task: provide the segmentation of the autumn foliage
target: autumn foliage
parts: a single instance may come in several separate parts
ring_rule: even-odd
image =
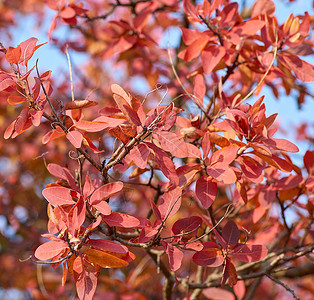
[[[314,81],[314,70],[306,56],[313,54],[313,40],[309,39],[313,17],[307,12],[298,16],[291,14],[282,25],[276,17],[276,0],[258,0],[250,7],[226,0],[182,1],[177,0],[47,1],[13,1],[0,5],[1,19],[1,33],[0,76],[1,141],[0,146],[0,206],[1,292],[17,289],[23,297],[35,299],[116,299],[126,300],[145,299],[313,299],[313,263],[314,163],[313,140],[309,124],[303,123],[297,128],[289,128],[289,139],[276,132],[280,127],[276,114],[269,115],[264,104],[264,92],[274,101],[293,94],[300,109],[312,95],[308,83]],[[38,29],[49,20],[43,43],[33,36],[13,46],[8,29],[18,26],[21,14],[38,18]],[[58,73],[42,68],[41,52],[52,46],[61,52],[68,64]],[[84,62],[74,63],[77,53],[84,54]],[[289,141],[293,132],[298,136],[293,142]],[[172,44],[171,37],[180,38],[177,43]],[[171,35],[168,28],[177,30]],[[67,30],[64,37],[59,30]]]

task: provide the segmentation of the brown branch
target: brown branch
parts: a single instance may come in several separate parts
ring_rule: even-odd
[[[297,297],[294,291],[281,281],[269,274],[266,274],[266,276],[276,283],[282,286],[289,292],[290,292],[295,299],[299,300],[301,299]]]

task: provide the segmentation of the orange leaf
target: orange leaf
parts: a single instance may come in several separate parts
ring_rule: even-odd
[[[20,59],[21,53],[21,49],[20,44],[17,48],[9,47],[5,56],[6,56],[6,58],[7,62],[15,64],[19,64],[18,63]]]
[[[292,70],[297,78],[302,81],[305,82],[310,82],[314,81],[314,70],[313,65],[305,61],[294,55],[289,54],[285,53],[286,54],[281,54],[279,57],[280,60],[287,68]]]
[[[24,97],[16,95],[10,95],[7,99],[8,103],[12,105],[17,105],[22,103],[26,101],[26,99]]]
[[[98,104],[97,102],[88,100],[77,100],[70,102],[65,105],[65,110],[69,110],[85,108],[94,106]]]
[[[186,61],[190,61],[194,59],[199,56],[206,46],[209,40],[209,36],[205,35],[200,37],[191,44],[185,51],[180,53],[178,56],[180,58],[185,60]]]
[[[204,71],[205,74],[210,74],[224,56],[226,52],[224,47],[210,46],[209,45],[202,53],[201,58]]]
[[[119,268],[123,267],[128,266],[128,262],[117,257],[112,254],[106,253],[106,252],[94,249],[89,249],[84,252],[88,257],[89,261],[104,268]]]

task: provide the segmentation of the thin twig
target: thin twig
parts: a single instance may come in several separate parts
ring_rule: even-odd
[[[69,66],[70,79],[71,87],[71,93],[72,101],[74,101],[75,100],[74,93],[73,81],[72,70],[71,62],[70,57],[68,50],[68,46],[67,44],[65,50]]]
[[[282,286],[289,292],[290,292],[295,299],[299,300],[301,299],[297,297],[294,291],[281,281],[278,279],[269,274],[266,274],[266,276],[276,283]]]
[[[47,102],[48,100],[49,105],[51,108],[54,116],[59,123],[61,123],[61,122],[55,109],[51,102],[49,97],[44,86],[42,82],[40,80],[40,84],[45,95]],[[36,63],[36,69],[38,77],[40,77],[39,71],[38,68],[38,61],[39,61],[37,58]]]

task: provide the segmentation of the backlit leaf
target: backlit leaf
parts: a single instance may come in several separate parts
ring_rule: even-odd
[[[211,287],[212,288],[207,288],[203,290],[202,289],[202,294],[207,298],[211,300],[235,300],[235,296],[231,292],[221,288]]]
[[[103,221],[104,221],[110,226],[115,226],[127,228],[141,227],[141,221],[137,218],[128,214],[122,213],[113,212],[109,215],[103,216]]]
[[[293,71],[296,77],[300,80],[304,82],[313,82],[314,80],[314,66],[309,63],[303,60],[302,60],[297,56],[290,54],[285,53],[285,54],[280,55],[279,58],[287,67]]]
[[[91,107],[97,105],[98,103],[94,101],[86,100],[75,100],[70,102],[65,105],[65,110],[79,109]]]
[[[226,52],[224,47],[210,46],[209,46],[202,52],[201,57],[203,67],[205,75],[206,74],[210,74],[224,56]]]
[[[163,241],[161,242],[168,257],[169,261],[170,269],[175,272],[176,271],[180,268],[182,261],[183,257],[183,253],[181,250],[169,243]]]
[[[34,254],[37,259],[42,260],[44,261],[49,260],[60,254],[63,251],[68,248],[68,246],[66,242],[62,240],[52,240],[54,241],[49,241],[39,246],[36,250]]]
[[[210,207],[214,201],[217,195],[217,184],[212,178],[203,176],[197,180],[195,188],[195,192],[197,197],[201,203],[204,209],[205,208],[206,209]]]
[[[184,240],[186,240],[192,237],[197,235],[198,229],[201,225],[202,224],[202,220],[200,217],[196,216],[192,216],[192,217],[183,218],[178,220],[174,223],[172,227],[172,231],[173,235],[183,234],[181,238]],[[184,233],[189,233],[185,235],[184,234]]]
[[[240,232],[238,229],[237,225],[231,220],[229,220],[222,230],[222,235],[223,239],[227,242],[227,244],[231,246],[235,246],[237,244],[240,237]]]
[[[15,48],[11,47],[9,47],[5,56],[8,63],[18,64],[20,59],[21,53],[21,47],[19,46]]]
[[[117,268],[126,267],[129,263],[111,254],[95,249],[89,249],[84,252],[84,254],[88,256],[88,260],[94,264],[101,266],[103,268]]]
[[[58,186],[54,186],[46,188],[45,188],[42,193],[43,195],[50,204],[54,206],[58,206],[63,205],[70,204],[70,205],[75,203],[72,198],[70,193],[70,189],[64,187]]]
[[[163,219],[172,217],[180,208],[181,204],[181,198],[182,192],[181,188],[177,187],[174,189],[170,190],[164,194],[160,200],[160,205],[159,203],[158,208],[161,214],[161,218]]]
[[[233,249],[233,256],[241,261],[246,262],[253,262],[261,260],[267,255],[268,251],[266,247],[262,245],[239,244],[239,245],[234,248]]]
[[[202,244],[204,246],[203,250],[195,253],[192,258],[194,262],[198,265],[202,266],[217,267],[223,264],[224,260],[224,258],[219,247],[216,243],[212,242],[206,242]]]
[[[148,142],[146,144],[154,151],[155,155],[155,160],[158,166],[163,173],[173,184],[177,186],[179,183],[179,179],[175,169],[175,167],[172,161],[166,153],[162,150],[153,144]]]
[[[75,148],[80,148],[82,143],[83,137],[83,136],[79,131],[73,130],[75,131],[69,131],[66,135],[66,137],[71,143]]]
[[[113,195],[117,193],[123,189],[123,183],[119,181],[115,182],[114,182],[106,184],[95,190],[90,199],[90,203],[93,205],[98,202],[107,200],[109,198]]]

